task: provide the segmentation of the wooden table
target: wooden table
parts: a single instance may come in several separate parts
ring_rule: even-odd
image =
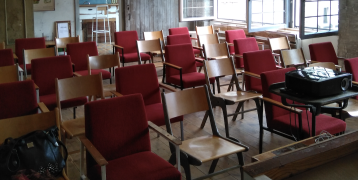
[[[280,148],[252,157],[253,163],[244,166],[244,172],[245,180],[266,180],[275,179],[275,180],[287,178],[290,180],[312,180],[341,179],[358,179],[358,131],[354,131],[349,133],[321,141],[316,143],[315,141],[319,136],[309,138]]]

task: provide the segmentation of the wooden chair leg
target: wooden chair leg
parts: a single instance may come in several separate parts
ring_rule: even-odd
[[[214,172],[219,159],[214,159],[216,160],[213,160],[209,170],[208,174],[210,174]]]
[[[239,153],[237,153],[239,163],[241,167],[240,166],[241,179],[243,180],[244,178],[244,173],[243,168],[244,164],[243,153],[241,152]]]
[[[206,123],[208,116],[208,112],[207,110],[205,114],[202,122],[200,128],[203,129]]]
[[[239,103],[236,110],[235,109],[235,113],[241,112],[240,111],[240,109],[244,106],[243,103],[245,102],[239,102]],[[236,121],[236,119],[238,115],[239,114],[235,114],[233,117],[232,121]]]
[[[73,119],[76,119],[76,108],[78,107],[73,107]]]
[[[202,66],[200,66],[198,72],[200,73],[202,69]]]
[[[216,79],[217,86],[217,90],[219,94],[220,92],[221,94],[220,85],[219,77],[214,78]]]

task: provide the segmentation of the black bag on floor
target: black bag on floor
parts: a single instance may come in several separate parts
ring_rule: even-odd
[[[39,130],[35,131],[16,139],[8,138],[5,141],[0,147],[0,177],[9,177],[15,174],[18,170],[25,169],[32,169],[42,174],[47,171],[56,176],[60,175],[65,165],[66,160],[68,155],[67,150],[63,143],[58,140],[58,130],[57,125],[44,131]],[[65,157],[63,158],[60,150],[62,145]]]

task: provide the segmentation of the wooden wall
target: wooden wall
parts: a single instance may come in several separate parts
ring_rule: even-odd
[[[143,39],[143,32],[163,30],[164,36],[168,36],[168,28],[179,27],[179,15],[178,11],[179,9],[179,0],[125,0],[124,8],[125,10],[125,31],[132,30],[136,30],[138,33],[139,39]]]
[[[27,38],[34,37],[34,25],[33,4],[33,0],[0,0],[0,42],[5,42],[7,48],[14,48],[15,39],[23,38]]]

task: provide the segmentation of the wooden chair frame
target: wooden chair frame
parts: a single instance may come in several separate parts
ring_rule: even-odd
[[[168,161],[173,165],[177,163],[182,165],[185,171],[186,179],[191,179],[190,166],[189,162],[196,166],[200,166],[204,162],[213,160],[208,175],[198,178],[199,179],[208,178],[235,168],[240,167],[241,174],[243,178],[243,171],[242,167],[244,164],[242,152],[248,151],[248,147],[242,144],[235,139],[228,138],[221,136],[216,126],[213,113],[211,106],[209,93],[205,84],[203,87],[170,93],[162,93],[162,99],[167,131],[169,134],[173,135],[170,120],[171,118],[200,111],[208,111],[213,136],[205,136],[182,141],[182,145],[180,145],[180,150],[181,162],[175,160],[177,152],[171,143],[170,147],[172,155]],[[199,151],[193,150],[189,150],[196,146],[195,141],[199,139],[200,142],[206,142],[207,147],[214,149],[213,144],[218,141],[225,143],[225,148],[229,152],[224,154],[224,153],[213,150],[213,152],[219,152],[213,156],[207,157],[203,156]],[[223,170],[214,173],[215,168],[220,157],[224,157],[230,154],[237,154],[239,162],[239,165]],[[237,148],[235,151],[226,145]],[[201,148],[205,151],[208,148]]]
[[[6,42],[1,42],[0,45],[0,50],[3,49],[5,49],[6,48],[5,43]]]
[[[214,29],[213,25],[209,25],[211,26],[196,26],[196,32],[197,36],[205,34],[214,34]]]
[[[60,127],[59,116],[59,111],[57,107],[54,111],[50,111],[46,108],[47,110],[42,113],[30,115],[11,118],[5,119],[0,120],[0,142],[4,142],[5,139],[9,137],[15,138],[20,137],[34,131],[39,130],[44,130],[50,128],[54,126]],[[66,180],[69,180],[64,170],[62,172],[62,178]],[[58,134],[59,140],[61,140],[61,135],[59,130]]]
[[[309,66],[307,64],[306,58],[305,60],[304,54],[301,48],[299,49],[281,50],[281,55],[282,59],[283,67],[286,68],[289,66],[295,66],[295,67],[299,65],[304,65],[305,67]]]
[[[208,61],[204,61],[204,70],[207,83],[209,83],[209,78],[214,77],[218,77],[223,76],[232,75],[237,91],[235,92],[231,92],[219,93],[214,95],[209,86],[209,93],[213,107],[220,106],[223,112],[224,120],[225,125],[226,137],[231,138],[229,132],[228,117],[233,115],[233,121],[237,120],[236,119],[238,114],[242,114],[242,120],[243,118],[243,114],[246,112],[257,110],[258,116],[260,116],[260,98],[262,94],[251,92],[243,91],[239,86],[238,80],[236,74],[234,63],[231,58],[227,58],[223,59],[220,59]],[[254,100],[256,105],[255,109],[244,110],[244,102],[248,100]],[[238,102],[238,105],[235,112],[228,115],[226,105],[233,105]],[[206,112],[200,128],[204,128],[207,118],[208,114]],[[240,108],[242,110],[240,113]]]
[[[64,50],[64,55],[66,55],[66,50],[65,52],[66,46],[67,44],[72,43],[78,43],[80,42],[80,38],[79,35],[75,37],[58,38],[55,39],[55,46],[57,47],[56,50],[58,56],[58,49],[60,49],[60,48]]]
[[[33,49],[23,50],[23,54],[24,60],[23,58],[24,67],[25,79],[27,79],[27,71],[26,64],[31,64],[32,59],[57,56],[56,46],[54,47],[49,48]]]
[[[162,63],[163,63],[165,58],[164,57],[162,42],[161,41],[159,37],[158,39],[150,40],[137,40],[137,46],[138,60],[138,64],[142,64],[140,53],[149,53],[151,57],[151,63],[155,64],[154,63],[153,58],[155,54],[159,54],[161,55]],[[154,65],[157,67],[162,66],[162,64],[160,65]]]
[[[144,40],[155,40],[159,38],[160,38],[160,39],[165,46],[164,35],[163,30],[159,30],[161,31],[144,32],[143,33]]]
[[[15,65],[7,66],[0,67],[0,83],[6,83],[20,81],[19,69],[19,65],[16,63]]]
[[[290,42],[287,35],[284,37],[272,38],[268,38],[269,43],[272,53],[277,54],[277,56],[275,56],[277,59],[276,63],[279,65],[283,64],[282,63],[282,55],[280,54],[275,53],[275,51],[286,50],[291,50]]]
[[[319,62],[317,63],[309,64],[309,67],[321,67],[330,69],[335,70],[336,70],[337,67],[336,66],[333,62]]]

